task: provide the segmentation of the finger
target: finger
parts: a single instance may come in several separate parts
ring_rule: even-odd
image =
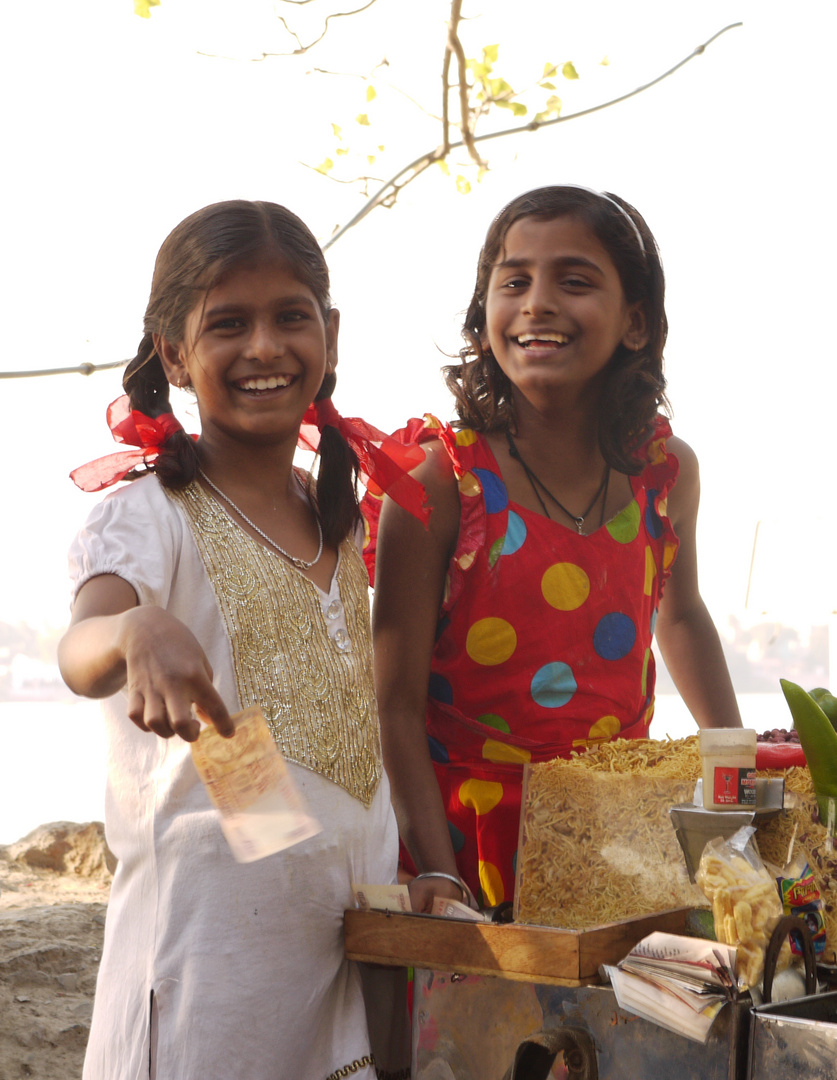
[[[215,688],[210,683],[200,694],[195,696],[194,704],[200,715],[202,720],[213,725],[221,736],[229,739],[235,735],[235,725],[222,699]]]
[[[190,711],[188,715],[169,720],[173,731],[173,732],[185,741],[190,743],[196,741],[200,734],[200,723],[192,716]]]
[[[148,693],[145,697],[145,705],[143,718],[147,730],[166,740],[174,736],[174,731],[171,726],[168,712],[165,701],[158,693]]]
[[[149,732],[150,730],[144,721],[145,703],[143,695],[136,690],[133,690],[128,693],[127,706],[127,714],[130,720],[140,729],[145,732]]]
[[[186,686],[178,686],[176,690],[172,690],[166,697],[166,711],[172,732],[187,742],[195,742],[200,735],[200,723],[193,713],[191,695]]]

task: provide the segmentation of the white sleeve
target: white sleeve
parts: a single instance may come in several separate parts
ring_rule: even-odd
[[[103,574],[113,574],[128,582],[134,589],[141,605],[152,604],[166,607],[183,538],[183,520],[154,477],[149,476],[111,493],[94,508],[70,546],[69,563],[73,599],[86,581]]]

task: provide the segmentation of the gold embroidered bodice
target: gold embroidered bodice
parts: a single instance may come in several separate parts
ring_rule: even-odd
[[[348,633],[329,636],[319,590],[307,577],[244,532],[199,484],[193,483],[181,490],[166,493],[184,512],[215,593],[231,645],[240,707],[260,706],[284,757],[329,779],[367,806],[371,805],[382,775],[378,714],[374,690],[367,576],[363,562],[351,538],[343,541],[336,575]]]

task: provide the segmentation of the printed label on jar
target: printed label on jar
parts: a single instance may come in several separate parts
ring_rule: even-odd
[[[754,770],[743,768],[723,766],[716,766],[714,772],[713,800],[716,805],[739,805],[756,807],[756,774]]]

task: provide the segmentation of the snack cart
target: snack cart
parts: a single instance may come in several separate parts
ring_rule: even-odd
[[[688,912],[679,910],[579,933],[538,927],[465,922],[424,915],[347,911],[345,921],[347,955],[354,959],[379,964],[414,967],[412,1080],[503,1080],[522,1044],[532,1035],[562,1032],[569,1071],[521,1072],[520,1077],[570,1076],[574,1080],[635,1080],[644,1076],[688,1080],[741,1080],[745,1077],[749,1002],[726,1006],[713,1025],[707,1044],[701,1045],[619,1009],[612,989],[599,984],[598,965],[618,962],[638,941],[654,930],[683,933]]]
[[[600,907],[595,877],[579,874],[587,890],[577,905],[587,903],[592,919],[581,929],[560,929],[550,908],[549,879],[538,868],[550,857],[545,815],[532,815],[538,858],[527,862],[525,817],[541,796],[524,797],[514,923],[464,922],[430,915],[352,910],[345,917],[347,955],[362,962],[413,968],[412,1080],[526,1080],[569,1077],[575,1080],[774,1080],[802,1076],[837,1080],[837,1062],[834,1058],[837,1012],[833,995],[818,995],[813,950],[806,957],[806,989],[802,1004],[755,1007],[747,992],[723,1005],[702,1044],[620,1008],[614,990],[601,979],[601,965],[616,965],[643,939],[655,931],[682,934],[700,933],[696,909],[707,905],[689,899],[689,874],[668,810],[685,800],[677,781],[650,777],[570,777],[561,776],[560,792],[585,806],[584,823],[571,858],[600,868],[609,859],[607,888],[611,893],[649,860],[641,844],[661,849],[666,870],[651,913],[627,915],[595,926],[595,913]],[[615,814],[607,820],[608,843],[588,844],[597,834],[593,808],[608,816],[607,784],[619,785],[620,820],[635,822],[614,835]],[[805,1073],[784,1065],[800,1058],[787,1052],[786,1028],[822,1064],[820,1071]],[[659,897],[682,886],[682,905],[660,910]],[[635,787],[642,814],[624,815]],[[784,844],[784,833],[774,826],[764,837]],[[525,888],[520,886],[528,864],[536,868]],[[552,925],[537,924],[541,905]],[[675,864],[681,883],[665,877]],[[752,1060],[771,1064],[753,1071]],[[648,809],[666,807],[657,817]],[[560,822],[565,839],[568,817]]]

